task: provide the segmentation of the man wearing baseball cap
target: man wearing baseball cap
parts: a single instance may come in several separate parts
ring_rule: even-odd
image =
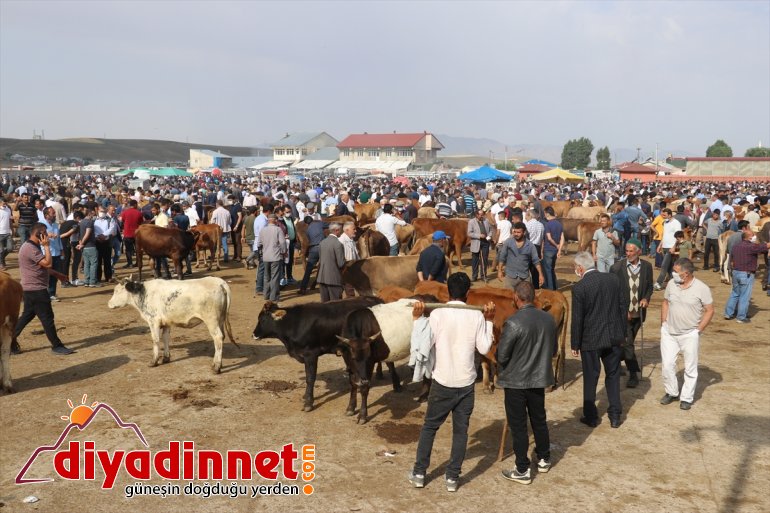
[[[434,232],[432,236],[432,244],[421,252],[418,261],[416,268],[419,281],[436,281],[440,283],[445,283],[446,281],[448,270],[445,253],[447,242],[449,238],[444,231],[439,230]]]

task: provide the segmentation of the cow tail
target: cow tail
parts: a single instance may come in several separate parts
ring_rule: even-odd
[[[223,287],[226,297],[225,327],[228,336],[230,340],[236,347],[240,347],[238,343],[236,342],[232,333],[231,325],[229,319],[229,312],[231,303],[231,299],[229,287]]]

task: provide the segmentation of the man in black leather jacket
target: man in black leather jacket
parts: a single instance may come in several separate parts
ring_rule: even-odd
[[[545,388],[555,384],[551,359],[557,350],[557,328],[552,316],[534,307],[534,288],[530,282],[524,281],[515,285],[513,299],[518,311],[505,321],[497,352],[499,368],[498,386],[504,389],[506,414],[512,435],[515,458],[515,468],[503,471],[503,477],[524,484],[531,482],[527,420],[528,415],[534,433],[538,472],[546,473],[550,468],[550,444],[544,402]]]

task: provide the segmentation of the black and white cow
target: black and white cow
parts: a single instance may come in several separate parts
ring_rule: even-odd
[[[113,295],[108,304],[109,308],[117,308],[130,305],[137,309],[144,320],[148,323],[153,339],[153,357],[149,366],[155,366],[161,363],[160,348],[160,340],[162,336],[164,347],[162,362],[167,363],[170,359],[169,343],[171,326],[193,327],[201,323],[205,323],[214,341],[215,349],[213,372],[220,372],[222,361],[222,352],[225,330],[231,341],[237,346],[232,333],[228,316],[231,302],[231,292],[226,282],[217,277],[206,277],[201,279],[178,281],[155,280],[147,282],[136,282],[124,279],[115,287]]]
[[[306,381],[303,410],[311,411],[313,407],[313,391],[316,378],[318,358],[324,354],[333,354],[337,352],[339,344],[336,336],[342,333],[347,314],[352,311],[382,303],[380,297],[364,296],[323,303],[309,303],[285,307],[281,307],[270,301],[266,302],[260,314],[253,335],[255,339],[268,338],[276,338],[282,342],[290,356],[305,365]]]

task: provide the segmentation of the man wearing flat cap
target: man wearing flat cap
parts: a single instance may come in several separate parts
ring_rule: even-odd
[[[621,293],[630,301],[626,321],[626,338],[622,348],[622,358],[629,373],[627,388],[635,388],[638,384],[641,371],[635,355],[634,346],[636,336],[645,319],[647,308],[653,292],[653,272],[652,265],[648,262],[640,259],[641,251],[641,242],[634,237],[625,244],[625,258],[615,262],[609,270],[616,275],[620,283]]]

